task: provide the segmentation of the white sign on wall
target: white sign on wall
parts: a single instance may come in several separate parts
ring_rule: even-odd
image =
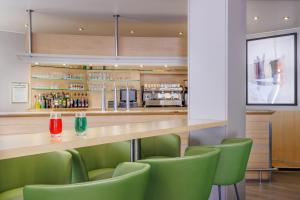
[[[28,83],[24,82],[12,82],[11,85],[12,103],[27,103],[28,101]]]

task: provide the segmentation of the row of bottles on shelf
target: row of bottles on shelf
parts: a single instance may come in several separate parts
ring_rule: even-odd
[[[52,85],[46,85],[48,86],[42,85],[32,87],[32,89],[37,90],[64,90],[81,91],[85,91],[86,89],[85,85],[80,83],[72,83],[68,85],[68,88],[62,87],[56,84]],[[112,88],[108,86],[110,85],[96,84],[88,84],[88,91],[101,91],[103,87],[108,88]],[[126,86],[124,85],[118,85],[117,88],[126,88]],[[134,85],[128,85],[128,87],[132,88],[136,88],[135,87]]]
[[[88,108],[89,106],[89,102],[87,93],[75,93],[71,95],[72,94],[61,92],[63,93],[54,93],[50,92],[52,93],[47,93],[39,94],[34,96],[35,100],[35,108],[38,109],[62,108]]]
[[[37,72],[32,75],[33,78],[45,79],[49,79],[68,80],[84,80],[84,74],[75,74],[71,73],[55,72],[48,73],[46,72]]]

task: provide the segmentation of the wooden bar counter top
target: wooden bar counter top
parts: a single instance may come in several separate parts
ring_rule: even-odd
[[[176,134],[193,130],[203,129],[222,126],[226,126],[226,121],[210,120],[194,120],[189,122],[185,119],[172,119],[168,120],[160,120],[135,123],[127,123],[120,125],[103,126],[88,128],[85,136],[76,136],[75,131],[71,129],[69,130],[63,130],[61,138],[51,138],[49,132],[18,134],[0,134],[0,159],[5,159],[48,152],[59,150],[63,150],[71,148],[75,148],[116,142],[142,138],[173,133]]]
[[[28,117],[49,116],[51,112],[58,112],[65,116],[75,115],[75,112],[85,112],[87,115],[92,116],[99,116],[120,115],[173,115],[171,114],[180,115],[186,115],[187,113],[187,108],[185,107],[152,107],[148,108],[132,108],[128,111],[125,110],[127,109],[119,109],[118,111],[114,111],[111,109],[106,110],[108,111],[103,112],[99,109],[56,109],[54,110],[48,109],[30,110],[22,112],[0,112],[0,118],[7,117]]]

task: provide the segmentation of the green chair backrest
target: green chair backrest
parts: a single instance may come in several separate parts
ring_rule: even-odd
[[[113,178],[102,180],[88,182],[82,183],[58,186],[37,185],[29,186],[24,187],[24,200],[68,200],[82,200],[86,199],[91,200],[101,200],[99,199],[108,200],[143,200],[148,181],[150,166],[146,164],[138,163],[121,163],[116,169]]]
[[[218,162],[220,151],[220,149],[210,148],[205,152],[198,152],[193,155],[187,152],[185,157],[157,159],[152,159],[140,160],[139,162],[150,164],[151,167],[150,172],[150,180],[146,192],[145,200],[184,200],[182,199],[190,200],[207,200],[210,194],[213,180]]]
[[[123,142],[121,142],[108,144],[98,145],[94,146],[84,147],[76,149],[79,153],[85,165],[87,171],[93,170],[101,168],[114,168],[119,164],[123,162],[129,162],[130,160],[130,143],[127,141]]]
[[[10,159],[0,160],[0,193],[9,190],[25,186],[31,184],[66,184],[70,183],[71,179],[71,167],[72,163],[71,158],[71,154],[67,152],[61,151],[57,151],[59,152],[54,152],[42,154],[28,156],[15,158]]]
[[[170,135],[165,135],[157,136],[146,138],[141,139],[141,156],[143,160],[143,158],[159,156],[174,157],[179,157],[180,155],[180,144],[181,146],[180,138],[178,135],[172,134],[168,134]]]
[[[252,145],[252,140],[248,138],[230,138],[222,140],[222,144],[214,146],[220,148],[221,150],[220,158],[215,177],[214,182],[215,185],[229,185],[237,183],[243,180],[245,176],[246,169],[250,153]]]

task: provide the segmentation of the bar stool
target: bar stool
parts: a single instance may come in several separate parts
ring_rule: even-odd
[[[219,157],[220,151],[219,149],[212,148],[208,148],[204,151],[194,152],[186,152],[186,157],[168,158],[159,158],[140,160],[138,162],[150,164],[151,167],[150,172],[150,180],[146,191],[145,200],[184,200],[182,199],[191,200],[207,200],[209,197]]]
[[[123,200],[127,199],[134,200],[143,200],[145,193],[149,176],[150,167],[148,164],[136,163],[123,163],[118,165],[116,169],[113,174],[113,177],[105,180],[100,180],[81,183],[57,186],[40,185],[26,186],[24,189],[24,200],[85,200],[83,199],[92,200],[97,200],[101,199],[108,200]]]
[[[178,135],[172,134],[168,134],[170,135],[165,135],[157,136],[146,138],[141,139],[141,159],[157,158],[178,157],[180,156],[180,147],[181,143],[180,138]]]
[[[246,169],[248,161],[252,146],[252,140],[248,138],[228,138],[224,139],[220,145],[214,145],[209,147],[212,147],[221,149],[221,152],[219,162],[213,184],[218,186],[219,199],[221,200],[221,185],[234,185],[236,196],[238,200],[240,199],[238,191],[236,184],[243,180],[245,176]],[[196,146],[192,147],[188,147],[186,151],[191,151],[198,150],[202,148],[206,148],[209,146]]]
[[[54,152],[29,156],[14,158],[10,159],[0,160],[0,200],[23,200],[23,187],[27,185],[40,184],[49,184],[53,185],[62,184],[66,184],[70,183],[71,179],[71,168],[72,162],[70,153],[63,151],[57,151],[59,152]]]
[[[72,183],[98,180],[102,179],[111,178],[115,169],[117,165],[123,162],[130,162],[130,143],[126,141],[122,142],[107,144],[99,145],[68,150],[72,155],[73,164],[72,177]]]

